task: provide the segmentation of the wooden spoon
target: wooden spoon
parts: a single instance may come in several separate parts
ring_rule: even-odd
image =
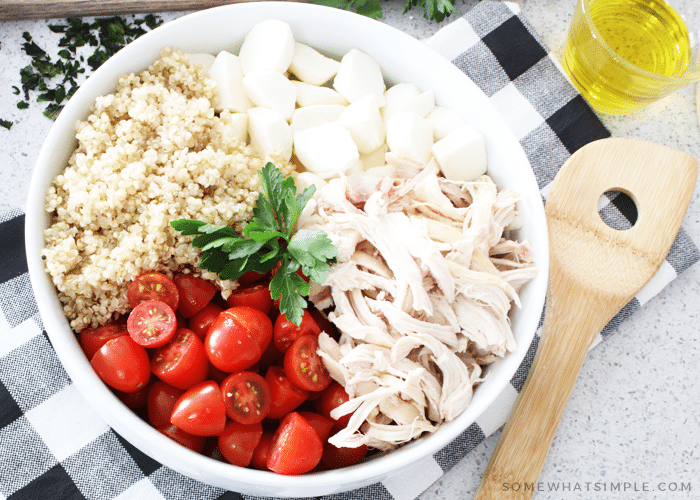
[[[476,494],[475,500],[529,499],[537,487],[537,481],[560,419],[574,386],[587,351],[604,326],[620,311],[653,276],[664,260],[677,234],[691,197],[697,176],[697,161],[691,156],[668,147],[631,139],[611,138],[593,142],[578,150],[563,166],[554,181],[546,204],[550,249],[550,270],[545,317],[540,343],[528,376],[511,413]],[[619,191],[630,195],[637,207],[638,219],[631,229],[614,230],[601,220],[597,208],[600,196],[607,191]]]

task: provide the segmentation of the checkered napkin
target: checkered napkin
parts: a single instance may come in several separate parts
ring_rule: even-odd
[[[24,214],[22,208],[0,215],[0,500],[53,500],[62,499],[177,500],[237,499],[250,497],[208,486],[174,472],[135,449],[103,421],[76,390],[53,350],[41,322],[28,278],[23,237]],[[513,4],[485,0],[463,17],[444,27],[426,43],[445,55],[481,87],[508,123],[529,158],[544,198],[558,169],[574,151],[590,141],[611,135],[559,70],[555,61]],[[329,499],[413,500],[483,440],[502,426],[524,381],[538,345],[537,335],[524,361],[508,387],[487,412],[451,444],[428,459],[377,484],[342,495],[331,495]],[[699,251],[682,229],[659,273],[607,326],[599,339],[611,334],[618,324],[649,300],[677,275],[700,259]],[[613,198],[600,212],[613,227],[629,227],[636,216],[633,205],[621,197]]]

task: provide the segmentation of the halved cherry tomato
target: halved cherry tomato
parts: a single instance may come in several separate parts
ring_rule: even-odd
[[[172,386],[158,379],[156,379],[150,387],[147,398],[148,420],[155,427],[162,425],[170,424],[170,418],[175,404],[185,391]]]
[[[150,378],[149,358],[145,348],[137,344],[126,334],[107,341],[94,355],[91,360],[91,364],[96,373],[102,381],[111,387],[119,391],[128,393],[137,391],[146,385]]]
[[[261,357],[255,366],[257,369],[258,373],[266,373],[267,369],[271,366],[275,365],[282,366],[284,357],[284,353],[281,353],[276,347],[274,342],[270,342],[266,350],[262,353]]]
[[[326,333],[333,338],[338,339],[338,332],[337,328],[328,318],[325,313],[321,311],[314,307],[310,307],[309,311],[311,315],[319,326],[320,330]]]
[[[249,271],[244,274],[238,278],[238,281],[241,286],[246,286],[254,283],[264,278],[267,275],[265,274],[258,273],[254,271]]]
[[[323,391],[310,391],[309,394],[309,398],[308,396],[307,401],[311,402],[320,399],[323,393]]]
[[[187,389],[205,380],[209,372],[209,364],[202,341],[190,330],[184,328],[177,331],[171,342],[157,349],[151,363],[151,370],[160,379],[176,388]]]
[[[268,281],[238,288],[232,292],[227,299],[227,302],[230,307],[243,306],[249,306],[268,314],[273,304],[273,300],[270,293]]]
[[[188,324],[190,329],[203,341],[210,326],[216,318],[224,309],[218,305],[212,302],[210,302],[202,309],[189,318]]]
[[[244,424],[253,424],[262,421],[269,413],[271,404],[270,391],[267,383],[263,377],[250,371],[242,371],[228,376],[221,385],[221,391],[227,416],[237,422]]]
[[[204,436],[197,436],[190,434],[176,426],[172,424],[166,424],[156,427],[157,430],[182,445],[198,453],[203,451],[207,438]]]
[[[148,271],[136,277],[127,290],[127,299],[131,307],[134,308],[142,302],[149,300],[159,300],[165,303],[174,310],[178,309],[179,299],[179,292],[173,280],[160,272]]]
[[[318,391],[323,390],[330,385],[333,380],[325,367],[321,358],[317,353],[318,347],[318,339],[317,335],[304,335],[295,341],[285,354],[284,365],[285,372],[292,383],[298,387],[310,391]]]
[[[334,424],[332,420],[318,413],[311,411],[297,411],[302,416],[312,425],[319,435],[321,441],[325,443],[329,436],[333,428]]]
[[[247,306],[240,306],[225,310],[216,318],[210,327],[204,342],[207,355],[212,364],[222,371],[232,373],[250,368],[258,361],[270,342],[273,328],[271,321],[265,314],[258,310]]]
[[[352,466],[358,463],[367,455],[368,448],[365,444],[355,448],[343,447],[339,448],[329,442],[325,442],[322,458],[322,462],[330,469],[335,469]]]
[[[323,452],[323,445],[319,436],[313,426],[297,412],[291,412],[283,419],[273,438],[272,448],[267,463],[268,468],[277,473],[287,475],[299,475],[310,471],[320,462]]]
[[[202,454],[208,457],[221,462],[228,463],[222,454],[218,446],[218,436],[213,436],[207,438]]]
[[[274,325],[273,336],[274,342],[279,351],[285,353],[289,348],[299,337],[312,334],[318,336],[322,330],[313,318],[311,314],[308,310],[304,310],[301,322],[298,326],[287,319],[285,314],[278,316]]]
[[[268,470],[267,465],[267,461],[271,450],[274,432],[264,431],[259,442],[254,451],[251,461],[250,466],[259,470]]]
[[[189,318],[203,308],[208,303],[212,300],[217,290],[214,284],[200,277],[189,274],[183,274],[176,277],[174,281],[179,293],[179,304],[177,310],[184,318]]]
[[[108,341],[119,336],[128,334],[125,324],[114,322],[109,323],[95,328],[84,328],[79,334],[79,342],[88,360],[91,360],[95,353]]]
[[[159,347],[168,343],[174,335],[177,328],[177,321],[174,310],[166,303],[158,300],[147,300],[137,305],[130,313],[127,322],[127,329],[132,339],[137,343],[145,347]]]
[[[223,382],[230,374],[226,372],[220,370],[210,363],[209,368],[209,373],[207,379],[215,381],[217,384],[221,385]]]
[[[295,386],[288,378],[282,368],[275,366],[270,366],[266,373],[265,378],[270,391],[271,407],[267,417],[270,419],[280,419],[295,409],[307,399],[309,393]]]
[[[261,423],[246,425],[230,420],[228,420],[223,431],[219,436],[218,441],[218,445],[222,454],[229,463],[243,467],[247,467],[251,462],[254,451],[261,439],[263,432]]]
[[[349,400],[349,396],[341,384],[335,381],[333,381],[328,388],[324,390],[320,399],[318,400],[317,405],[319,412],[330,419],[334,422],[334,430],[338,431],[346,427],[350,419],[352,414],[347,414],[337,419],[331,418],[331,411],[338,407],[342,404]]]
[[[147,403],[147,396],[153,383],[153,377],[151,377],[146,385],[136,391],[127,393],[112,389],[115,394],[128,408],[136,410],[145,407]]]
[[[200,436],[210,436],[219,435],[224,429],[226,422],[226,409],[219,386],[214,381],[204,381],[185,391],[175,404],[171,415],[170,422],[190,434]]]

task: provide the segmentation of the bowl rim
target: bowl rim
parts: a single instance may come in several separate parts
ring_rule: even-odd
[[[78,389],[110,427],[157,461],[189,477],[208,484],[246,493],[294,496],[316,495],[344,491],[375,483],[426,456],[435,454],[455,439],[497,399],[501,391],[493,391],[479,400],[482,408],[470,410],[471,404],[459,418],[442,426],[442,438],[416,440],[385,456],[352,467],[297,476],[284,476],[265,471],[237,467],[208,458],[185,448],[159,433],[120,402],[99,379],[84,356],[62,310],[50,278],[44,269],[41,253],[44,245],[43,230],[49,215],[44,211],[45,187],[51,183],[46,178],[52,155],[73,148],[60,143],[61,134],[72,128],[76,117],[84,118],[88,111],[81,104],[93,94],[105,88],[105,78],[111,74],[106,88],[114,90],[116,74],[114,68],[134,54],[196,22],[204,22],[214,16],[245,16],[286,19],[297,16],[314,19],[320,16],[336,23],[349,24],[364,33],[384,33],[392,40],[391,47],[399,42],[405,52],[419,54],[421,59],[437,66],[462,86],[487,98],[466,75],[446,59],[415,38],[384,23],[343,10],[311,4],[291,2],[254,2],[225,5],[188,14],[159,26],[128,45],[98,68],[81,86],[54,123],[40,151],[32,176],[26,209],[25,232],[29,275],[45,329],[59,358]],[[539,275],[527,285],[528,303],[537,313],[528,313],[525,338],[518,341],[519,349],[502,360],[508,368],[493,385],[504,389],[524,358],[535,333],[544,302],[548,269],[548,245],[544,209],[534,175],[522,148],[489,101],[485,101],[495,115],[490,118],[503,125],[504,141],[529,172],[522,172],[528,193],[537,195],[521,201],[533,219],[545,228],[538,236],[536,259]],[[99,395],[102,404],[96,404],[91,395]],[[212,482],[212,474],[220,479]]]

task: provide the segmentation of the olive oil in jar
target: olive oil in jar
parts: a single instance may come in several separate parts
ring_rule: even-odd
[[[666,75],[678,75],[683,73],[688,65],[691,53],[689,36],[683,20],[667,3],[661,0],[626,0],[606,1],[598,0],[591,4],[590,12],[594,23],[606,43],[621,57],[630,63],[649,72]]]
[[[642,107],[659,97],[661,87],[669,84],[663,79],[655,78],[655,75],[683,75],[691,59],[691,47],[689,34],[684,22],[675,10],[663,0],[580,0],[566,45],[562,63],[575,84],[594,107],[600,111],[616,114],[626,113]],[[592,30],[586,21],[583,9],[587,10],[596,29]],[[605,48],[599,38],[604,39]]]

